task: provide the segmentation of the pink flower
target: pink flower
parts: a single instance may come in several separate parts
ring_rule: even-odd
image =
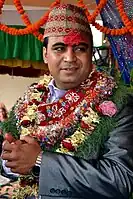
[[[99,105],[99,107],[101,111],[102,114],[107,116],[111,117],[116,114],[117,110],[117,108],[115,104],[111,101],[105,101]]]

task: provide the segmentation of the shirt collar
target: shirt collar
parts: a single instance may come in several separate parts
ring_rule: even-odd
[[[50,94],[50,96],[55,96],[55,98],[59,98],[58,99],[62,97],[66,92],[66,90],[64,90],[60,89],[55,86],[55,82],[53,78],[49,83],[48,86]]]

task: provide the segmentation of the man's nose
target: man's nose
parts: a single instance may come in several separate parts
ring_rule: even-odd
[[[75,53],[72,48],[73,47],[68,47],[65,53],[64,54],[64,61],[67,62],[73,62],[77,60],[76,54]]]

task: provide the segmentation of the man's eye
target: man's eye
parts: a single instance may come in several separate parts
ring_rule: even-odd
[[[88,48],[86,47],[80,46],[78,46],[74,48],[74,51],[77,52],[86,52]]]
[[[65,47],[64,47],[58,46],[60,47],[55,47],[53,50],[57,52],[64,52],[65,51]]]

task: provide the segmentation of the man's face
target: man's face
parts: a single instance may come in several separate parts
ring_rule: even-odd
[[[76,44],[72,43],[72,45],[66,43],[64,37],[65,36],[59,36],[57,37],[49,37],[48,40],[48,45],[46,50],[44,47],[43,54],[45,62],[46,63],[48,63],[49,70],[51,74],[55,80],[56,86],[61,89],[69,89],[77,87],[81,82],[85,80],[91,71],[92,69],[92,56],[91,51],[92,53],[91,46],[91,41],[89,41],[89,38],[83,42],[83,41]]]

